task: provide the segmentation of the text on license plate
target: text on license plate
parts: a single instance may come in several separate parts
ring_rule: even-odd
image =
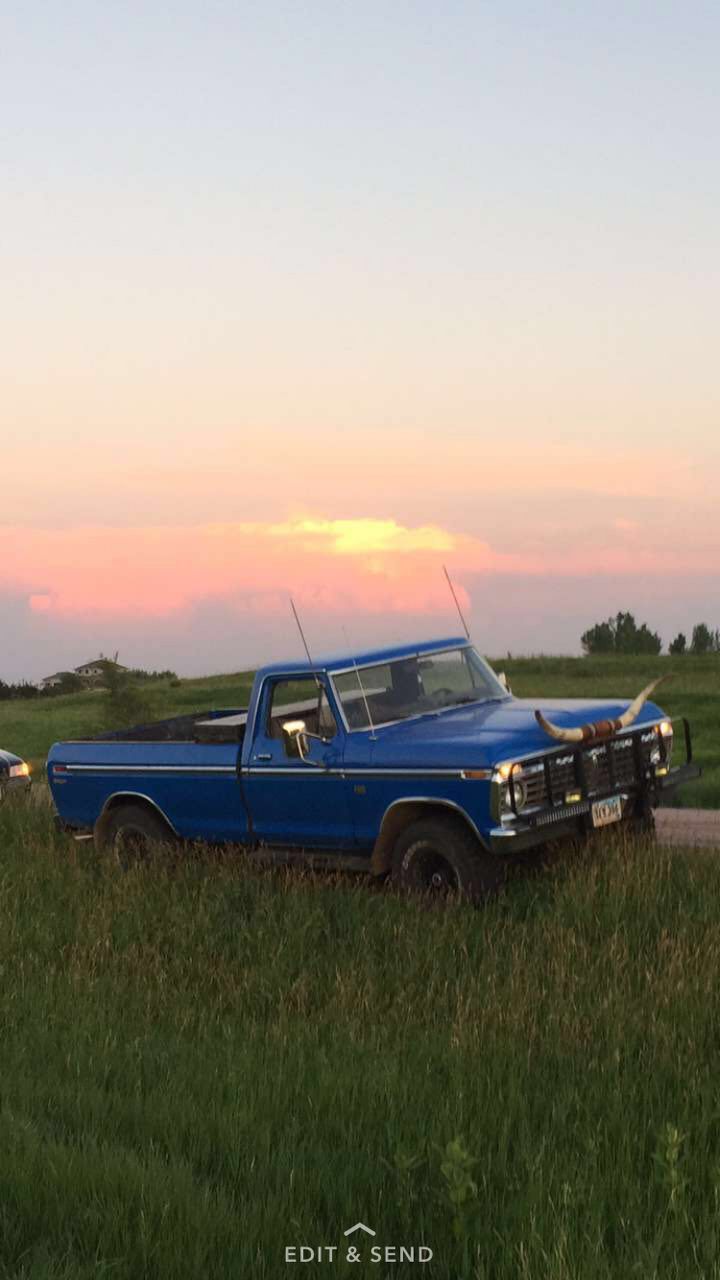
[[[613,823],[622,819],[622,797],[615,796],[610,798],[594,802],[591,809],[593,827],[599,827]]]

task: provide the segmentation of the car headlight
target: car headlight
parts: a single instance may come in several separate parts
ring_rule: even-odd
[[[27,763],[22,762],[18,764],[11,765],[9,769],[9,775],[11,778],[16,777],[28,777],[31,772]]]

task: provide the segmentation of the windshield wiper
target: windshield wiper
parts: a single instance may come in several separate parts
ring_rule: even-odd
[[[446,706],[461,705],[477,702],[487,703],[504,701],[507,695],[491,695],[467,694],[456,698],[454,702],[445,704]]]

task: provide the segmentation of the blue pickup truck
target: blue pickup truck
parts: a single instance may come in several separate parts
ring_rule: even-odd
[[[673,724],[644,690],[634,701],[518,700],[465,638],[449,638],[320,661],[266,666],[257,673],[248,707],[200,712],[51,747],[47,770],[60,825],[79,835],[93,833],[96,845],[123,860],[142,853],[149,842],[197,841],[242,846],[282,858],[301,858],[363,868],[376,875],[388,873],[404,888],[440,892],[457,891],[476,901],[492,892],[501,883],[508,855],[612,823],[648,824],[661,793],[699,772],[692,763],[689,730],[684,722],[685,761],[672,765]]]

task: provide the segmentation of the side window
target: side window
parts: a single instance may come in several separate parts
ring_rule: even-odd
[[[334,686],[342,705],[350,729],[366,729],[370,727],[367,711],[368,707],[375,722],[394,718],[391,711],[383,715],[385,704],[392,695],[392,679],[390,664],[379,664],[376,666],[339,674],[334,677]]]
[[[282,726],[286,720],[301,719],[305,721],[307,732],[328,739],[333,738],[337,732],[337,726],[324,688],[319,689],[314,679],[278,680],[273,686],[268,704],[267,725],[268,736],[278,740],[283,740]]]

